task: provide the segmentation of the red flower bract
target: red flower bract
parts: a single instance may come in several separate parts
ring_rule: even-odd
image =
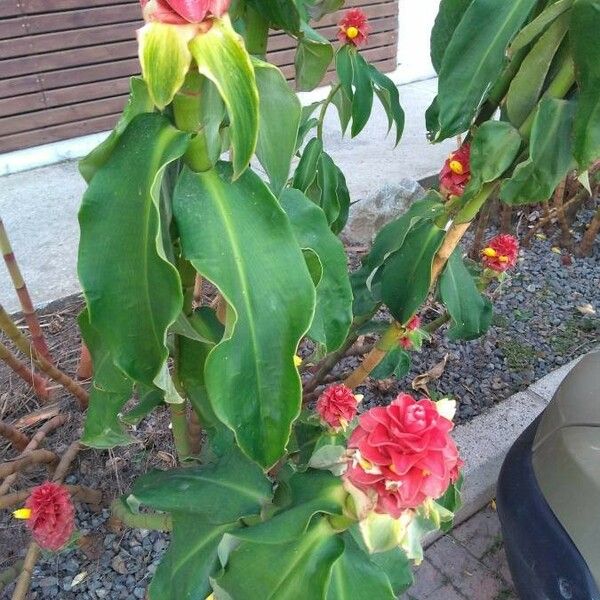
[[[356,46],[360,46],[366,43],[370,29],[367,16],[361,9],[356,8],[347,11],[339,24],[339,28],[338,37],[341,42],[352,44]]]
[[[146,22],[159,22],[173,24],[202,23],[208,16],[214,16],[219,17],[227,11],[231,0],[140,0],[143,11],[144,18]]]
[[[342,428],[357,415],[357,399],[349,388],[342,384],[330,386],[322,393],[317,401],[316,406],[317,413],[326,424],[335,429]]]
[[[376,512],[387,514],[398,519],[404,510],[416,508],[429,498],[435,499],[443,495],[451,483],[457,479],[462,464],[454,441],[450,435],[453,425],[452,421],[440,415],[434,402],[426,398],[418,401],[408,394],[402,393],[388,407],[375,407],[362,415],[356,428],[349,439],[348,448],[356,450],[355,457],[345,476],[354,486],[366,492],[374,491],[377,496]]]
[[[439,176],[441,190],[446,193],[458,196],[462,195],[466,186],[470,179],[470,143],[465,143],[455,152],[451,154],[445,162]]]
[[[491,239],[482,251],[482,261],[485,267],[497,272],[503,272],[515,266],[518,257],[519,249],[519,242],[514,236],[506,234],[501,234]]]
[[[74,508],[69,492],[64,486],[51,482],[47,482],[34,488],[26,502],[25,507],[31,510],[31,515],[26,524],[31,531],[34,539],[40,547],[57,552],[69,541],[74,529]]]

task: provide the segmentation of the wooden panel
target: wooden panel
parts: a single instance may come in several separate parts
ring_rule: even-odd
[[[11,150],[106,130],[114,126],[126,98],[129,77],[139,72],[135,30],[142,25],[138,0],[0,0],[0,153]],[[346,0],[345,8],[362,7],[368,15],[371,29],[368,46],[363,50],[365,57],[383,71],[393,70],[396,66],[398,0]],[[274,32],[269,41],[269,58],[281,67],[286,77],[291,80],[294,76],[295,41],[282,32]],[[341,12],[326,17],[315,26],[321,34],[334,41],[337,35]],[[329,72],[324,82],[330,82],[335,73]]]

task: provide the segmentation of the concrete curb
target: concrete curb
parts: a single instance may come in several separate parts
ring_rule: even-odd
[[[550,373],[533,384],[527,390],[514,394],[488,411],[477,416],[467,423],[457,426],[454,432],[454,437],[460,449],[465,465],[464,470],[463,505],[456,515],[455,525],[462,523],[486,506],[494,498],[497,479],[505,456],[514,442],[524,430],[547,406],[561,382],[582,357],[580,357]],[[424,546],[429,546],[443,535],[439,532],[434,532],[423,540]]]

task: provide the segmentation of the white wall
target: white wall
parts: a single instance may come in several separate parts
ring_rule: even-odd
[[[429,42],[430,34],[439,6],[440,0],[399,0],[399,30],[398,53],[398,69],[395,79],[398,83],[407,83],[435,76],[435,72],[430,61]]]

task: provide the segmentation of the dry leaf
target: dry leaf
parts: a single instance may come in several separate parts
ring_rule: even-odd
[[[98,560],[103,552],[103,536],[100,534],[89,534],[81,536],[77,541],[77,544],[79,548],[89,560]]]
[[[592,304],[588,303],[580,306],[577,306],[577,310],[582,314],[588,316],[597,314],[596,313],[596,311],[592,305]]]
[[[448,352],[440,362],[439,362],[426,372],[414,378],[412,382],[412,388],[416,391],[420,391],[429,396],[429,391],[427,387],[427,384],[441,377],[445,369],[449,356]]]
[[[558,247],[557,246],[553,246],[551,249],[552,252],[556,254],[562,254],[562,250]]]
[[[75,587],[76,586],[85,580],[87,576],[87,571],[83,571],[76,575],[73,579],[73,580],[71,584],[71,588]]]

